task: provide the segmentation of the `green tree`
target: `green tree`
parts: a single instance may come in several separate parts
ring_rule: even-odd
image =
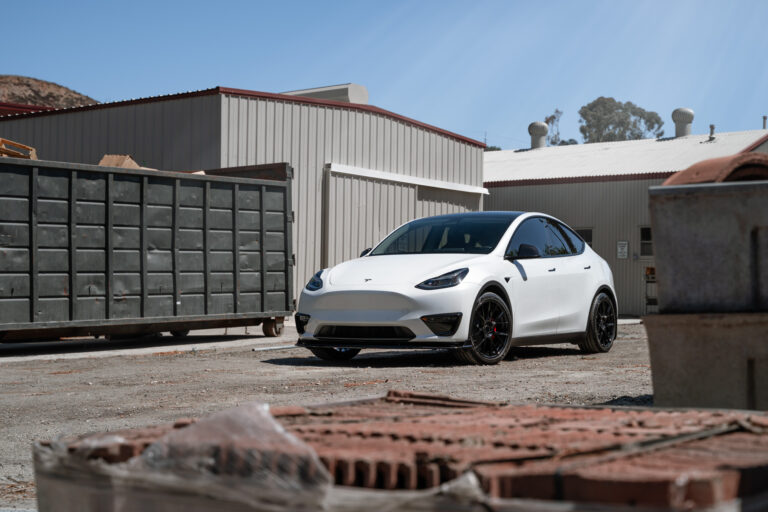
[[[550,146],[555,146],[560,145],[561,139],[560,140],[559,123],[560,118],[563,112],[556,108],[553,114],[549,116],[545,117],[544,121],[548,126],[549,129],[547,137],[547,144]]]
[[[559,146],[577,144],[579,143],[573,138],[565,139],[561,139],[559,128],[559,120],[563,113],[563,112],[556,108],[552,115],[545,117],[544,122],[548,125],[549,129],[547,137],[547,144],[550,146]]]
[[[490,145],[492,146],[486,146],[485,150],[483,150],[487,152],[494,151],[499,151],[502,149],[498,146]]]
[[[624,103],[617,101],[613,98],[601,96],[590,103],[580,108],[579,129],[586,143],[631,140],[662,137],[665,132],[661,129],[664,124],[660,116],[655,112],[645,110],[629,101]]]

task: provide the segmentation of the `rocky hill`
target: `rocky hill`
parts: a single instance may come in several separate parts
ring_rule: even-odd
[[[57,108],[67,108],[98,103],[98,101],[63,86],[54,83],[33,78],[13,75],[0,75],[0,102],[5,102],[29,105],[46,106]]]

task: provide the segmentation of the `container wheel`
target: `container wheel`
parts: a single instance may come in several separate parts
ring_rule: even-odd
[[[191,331],[187,330],[173,330],[169,333],[175,338],[182,338],[186,337],[189,333]]]
[[[284,326],[283,322],[278,320],[269,318],[270,319],[264,319],[262,323],[262,328],[263,332],[266,337],[276,337],[282,335],[284,330]]]

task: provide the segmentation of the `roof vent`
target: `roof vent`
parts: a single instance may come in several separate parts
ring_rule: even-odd
[[[672,118],[675,124],[675,137],[683,137],[691,134],[691,127],[694,116],[693,110],[686,108],[677,108],[672,113]]]
[[[369,98],[367,88],[362,85],[351,83],[338,85],[300,90],[290,91],[282,93],[287,95],[300,96],[324,100],[329,100],[360,104],[368,104]]]
[[[528,131],[531,136],[531,149],[541,148],[546,146],[546,137],[548,133],[548,125],[543,122],[533,122],[528,126]]]

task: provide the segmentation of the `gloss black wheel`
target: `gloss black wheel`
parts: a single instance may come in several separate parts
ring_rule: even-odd
[[[616,309],[612,300],[606,292],[599,292],[594,299],[590,311],[586,335],[584,341],[579,344],[580,349],[586,353],[603,353],[607,352],[611,349],[617,334],[617,318]]]
[[[317,357],[323,360],[330,361],[348,361],[355,357],[360,351],[360,349],[346,348],[310,348],[309,350]]]
[[[483,364],[487,365],[496,364],[503,360],[511,346],[511,314],[504,300],[495,293],[488,292],[483,294],[476,300],[470,322],[469,339],[471,347],[461,350],[456,354],[459,360],[476,364]]]

